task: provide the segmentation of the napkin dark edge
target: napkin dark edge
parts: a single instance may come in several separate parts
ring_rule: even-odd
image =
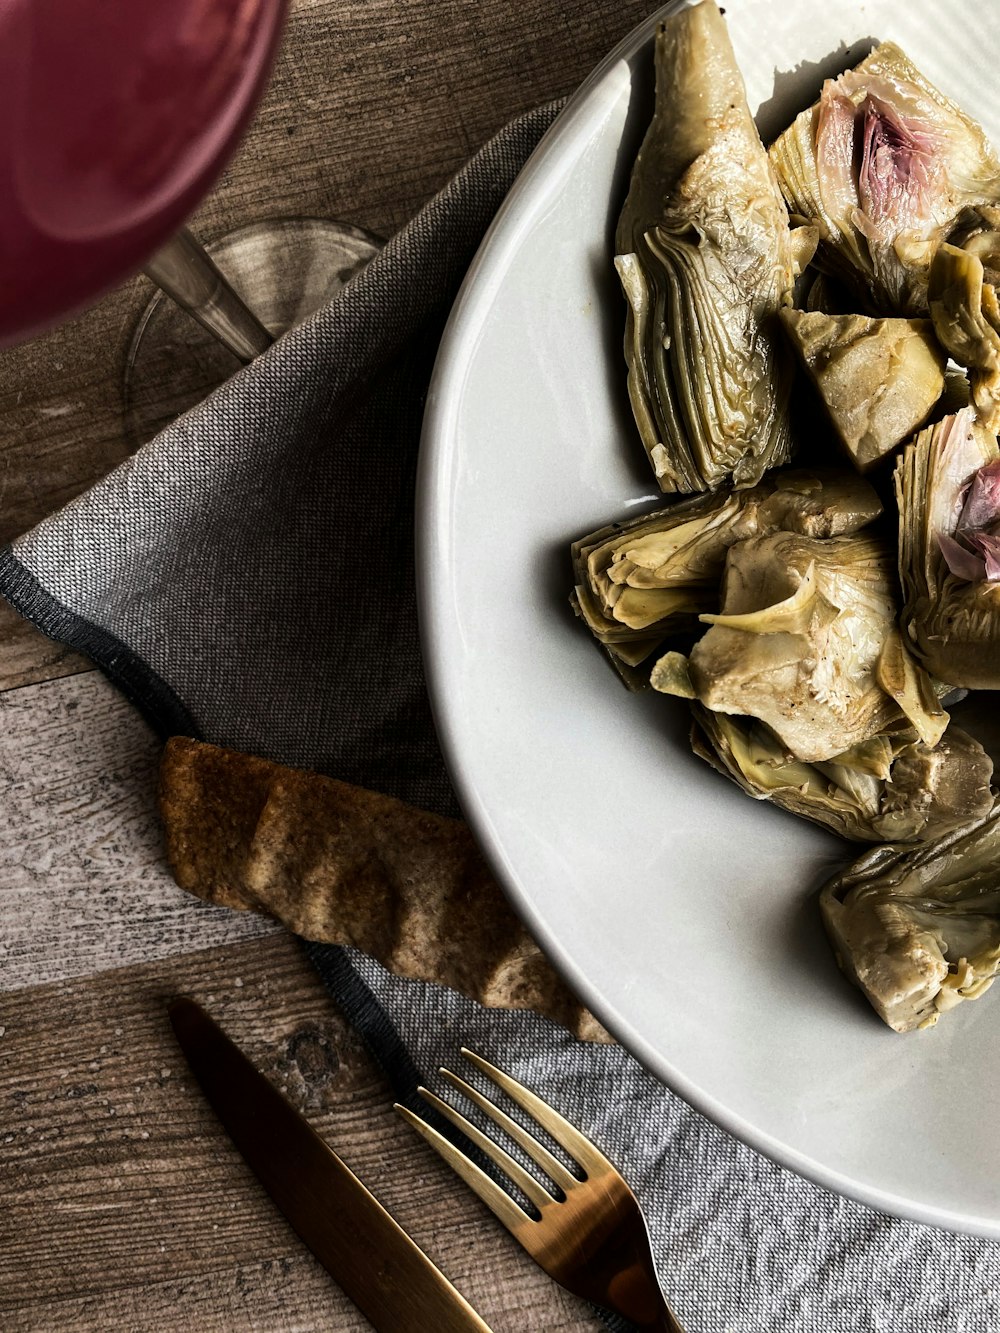
[[[35,576],[21,564],[9,544],[0,549],[0,593],[14,608],[48,637],[90,658],[116,687],[134,704],[157,733],[165,737],[176,733],[199,738],[199,731],[191,715],[171,687],[152,671],[117,637],[70,610],[44,589]]]

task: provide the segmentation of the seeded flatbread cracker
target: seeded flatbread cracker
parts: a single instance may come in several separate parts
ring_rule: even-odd
[[[165,747],[160,770],[160,801],[169,863],[178,885],[209,902],[270,915],[306,939],[357,946],[397,975],[446,985],[492,1008],[532,1008],[588,1040],[608,1041],[611,1037],[577,1000],[529,936],[492,877],[466,825],[350,784],[177,736]]]

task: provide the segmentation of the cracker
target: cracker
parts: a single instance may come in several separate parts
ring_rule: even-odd
[[[580,1004],[532,940],[494,880],[467,826],[351,784],[183,738],[169,740],[161,764],[160,802],[171,869],[181,887],[214,903],[268,914],[307,939],[353,946],[365,951],[397,975],[448,986],[491,1007],[533,1009],[589,1040],[610,1041],[608,1034]]]
[[[267,798],[275,767],[266,760],[202,744],[185,737],[174,737],[167,743],[160,765],[159,804],[166,836],[168,860],[177,883],[185,889],[219,905],[241,909],[253,906],[243,891],[247,850]]]

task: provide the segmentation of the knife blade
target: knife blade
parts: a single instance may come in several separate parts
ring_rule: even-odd
[[[203,1008],[187,996],[171,1000],[167,1010],[178,1042],[209,1103],[261,1184],[313,1254],[380,1333],[492,1333],[457,1290],[311,1126],[227,1036]]]

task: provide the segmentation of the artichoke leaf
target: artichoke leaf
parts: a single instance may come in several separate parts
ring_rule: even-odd
[[[872,314],[926,315],[928,272],[935,250],[973,210],[981,224],[1000,197],[1000,162],[980,126],[922,75],[899,47],[888,41],[876,47],[857,67],[824,84],[818,103],[801,114],[770,148],[770,157],[790,210],[814,224],[821,234],[816,263],[834,278],[852,288],[863,309]]]
[[[671,651],[660,657],[655,664],[651,672],[650,683],[653,689],[661,693],[668,694],[687,699],[695,699],[696,695],[690,676],[688,660],[681,652]]]
[[[912,436],[925,421],[944,391],[945,355],[935,337],[930,320],[876,319],[854,314],[836,315],[787,309],[781,312],[782,320],[852,463],[865,473]]]
[[[995,288],[1000,281],[1000,206],[986,204],[967,207],[962,211],[947,238],[947,242],[975,256],[983,263],[985,281]]]
[[[871,849],[826,884],[820,894],[822,917],[842,970],[860,987],[884,1021],[899,1033],[934,1025],[942,1014],[965,1000],[978,998],[990,985],[1000,968],[1000,798],[995,798],[988,809],[942,837],[916,847],[885,845]]]
[[[961,521],[967,495],[976,474],[1000,461],[996,438],[977,421],[973,408],[966,408],[921,431],[898,458],[894,476],[899,515],[898,566],[904,601],[900,622],[906,645],[934,678],[967,689],[1000,689],[1000,582],[972,581],[953,572],[945,548],[950,541],[961,549]]]
[[[877,778],[884,781],[888,779],[894,759],[905,741],[900,740],[899,734],[889,729],[865,740],[838,755],[828,763],[836,766],[838,773],[853,773]]]
[[[893,698],[922,741],[929,746],[937,745],[948,725],[949,716],[941,706],[933,680],[908,650],[898,630],[894,626],[887,635],[876,665],[876,679],[887,695]]]
[[[896,616],[891,555],[881,538],[864,534],[821,540],[780,532],[743,541],[731,548],[727,556],[721,616],[708,613],[709,629],[690,651],[690,677],[700,703],[713,711],[756,717],[770,727],[793,757],[809,763],[827,761],[873,736],[901,717],[899,706],[877,683],[876,665]]]
[[[887,840],[916,842],[936,839],[990,809],[992,762],[978,743],[955,727],[938,747],[926,747],[911,729],[888,732],[825,764],[808,764],[793,758],[770,729],[756,720],[716,713],[695,702],[692,706],[692,749],[756,800],[765,800],[853,841],[881,843]]]
[[[851,472],[789,472],[770,475],[756,488],[696,496],[650,514],[609,525],[578,540],[570,547],[576,583],[571,599],[577,613],[602,644],[632,666],[652,654],[668,635],[696,628],[698,616],[718,606],[718,587],[729,546],[748,537],[781,529],[823,536],[854,532],[881,514],[881,503],[870,485]]]
[[[818,585],[814,563],[810,563],[793,593],[782,601],[752,611],[728,614],[703,613],[700,617],[701,622],[753,634],[787,634],[808,633],[815,618],[820,615],[828,626],[838,613],[838,607],[824,599]]]
[[[655,42],[656,96],[655,113],[633,168],[629,192],[617,227],[615,263],[627,305],[624,348],[632,413],[661,490],[688,493],[715,489],[730,478],[736,486],[755,486],[766,470],[787,461],[791,447],[788,412],[792,362],[776,325],[777,311],[791,300],[792,285],[813,241],[811,232],[792,243],[788,217],[753,120],[723,18],[714,0],[706,0],[673,13],[658,26]]]
[[[979,421],[995,435],[1000,431],[1000,315],[994,286],[984,283],[984,266],[979,256],[943,242],[938,248],[931,267],[929,287],[929,306],[938,340],[958,364],[968,369],[971,395]]]
[[[818,226],[804,222],[800,225],[793,225],[790,234],[793,279],[797,279],[804,274],[814,259],[819,244],[820,234]]]

